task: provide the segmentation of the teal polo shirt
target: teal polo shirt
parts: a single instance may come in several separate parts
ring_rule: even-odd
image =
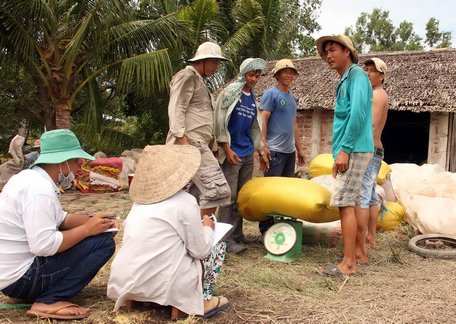
[[[343,74],[336,87],[336,104],[334,110],[332,153],[335,160],[340,150],[349,154],[353,152],[373,152],[374,148],[372,124],[372,96],[373,94],[371,84],[366,74],[359,66],[352,64]]]

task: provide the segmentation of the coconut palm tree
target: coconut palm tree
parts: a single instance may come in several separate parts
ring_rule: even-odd
[[[103,89],[100,79],[112,78],[116,79],[116,90],[126,93],[133,91],[149,96],[155,91],[164,91],[173,73],[167,49],[178,47],[177,38],[177,21],[173,13],[153,20],[133,20],[133,9],[127,0],[0,0],[0,64],[9,64],[23,67],[25,72],[30,74],[36,86],[41,106],[39,113],[47,129],[62,128],[69,128],[71,124],[70,114],[81,94],[84,93],[83,105],[87,112],[86,126],[93,130],[100,131],[103,110],[101,97]]]

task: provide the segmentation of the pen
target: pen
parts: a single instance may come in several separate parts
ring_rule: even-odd
[[[212,214],[212,215],[208,217],[215,223],[217,222],[217,220],[215,216],[215,215]],[[202,222],[204,221],[203,219]]]

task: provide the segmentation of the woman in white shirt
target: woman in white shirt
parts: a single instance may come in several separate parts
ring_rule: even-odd
[[[224,242],[213,245],[213,236],[214,222],[206,215],[201,219],[200,210],[195,198],[181,189],[192,179],[200,164],[201,156],[197,148],[189,145],[158,145],[146,147],[141,155],[130,189],[130,196],[134,203],[124,225],[124,234],[121,248],[113,260],[107,292],[108,297],[116,301],[115,310],[124,305],[129,301],[153,302],[162,305],[170,305],[185,313],[211,317],[229,306],[229,301],[223,296],[213,297],[216,282],[224,259],[226,246]]]

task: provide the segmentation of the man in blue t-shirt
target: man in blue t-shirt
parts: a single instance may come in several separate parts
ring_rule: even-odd
[[[301,147],[296,118],[297,108],[297,102],[293,95],[289,90],[290,87],[298,73],[291,60],[287,59],[282,59],[277,62],[273,71],[273,75],[277,81],[276,85],[266,90],[261,99],[260,107],[262,123],[262,140],[266,145],[263,150],[269,161],[269,167],[264,171],[264,176],[272,176],[293,177],[295,172],[296,154],[298,159],[298,165],[304,164],[304,154]],[[260,232],[263,234],[273,223],[272,218],[259,223]]]

